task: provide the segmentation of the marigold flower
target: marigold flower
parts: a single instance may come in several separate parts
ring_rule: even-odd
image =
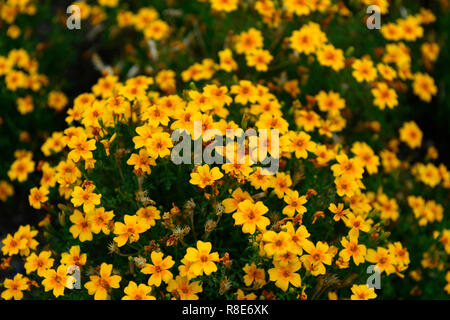
[[[40,209],[43,202],[44,204],[48,199],[47,195],[49,194],[49,190],[45,187],[43,187],[37,188],[35,187],[30,190],[30,194],[28,198],[31,206],[36,209]]]
[[[331,265],[332,261],[332,256],[329,252],[329,248],[328,244],[320,241],[318,241],[315,246],[312,242],[306,242],[303,247],[308,254],[304,254],[300,259],[306,265],[307,269],[311,269],[311,274],[316,275],[325,274],[326,272],[325,265],[323,264]]]
[[[209,275],[213,272],[217,272],[217,265],[213,262],[219,262],[219,256],[217,252],[210,253],[213,245],[209,242],[204,242],[198,239],[197,244],[197,248],[187,248],[186,254],[183,258],[191,263],[189,269],[192,272],[197,275],[203,275],[201,274]]]
[[[366,82],[371,82],[376,79],[377,74],[377,70],[373,65],[373,64],[372,60],[368,59],[357,59],[353,62],[352,66],[354,70],[352,74],[353,74],[354,78],[359,82],[368,81]]]
[[[410,122],[405,122],[402,127],[402,128],[399,129],[400,139],[402,141],[406,143],[407,143],[410,148],[414,149],[421,146],[423,134],[419,127],[417,125],[414,121],[408,121]]]
[[[196,172],[194,172],[190,174],[191,178],[189,182],[194,185],[196,185],[202,189],[206,187],[207,186],[213,185],[215,181],[220,179],[223,177],[223,173],[221,172],[219,168],[215,167],[210,170],[210,169],[209,165],[205,164],[196,168]]]
[[[294,216],[296,212],[301,215],[307,211],[306,207],[302,206],[307,202],[307,197],[303,195],[304,196],[299,196],[299,195],[298,191],[290,191],[289,193],[288,191],[284,197],[284,201],[288,204],[283,209],[282,213],[290,217]]]
[[[242,225],[242,232],[247,233],[254,234],[257,228],[262,231],[270,224],[270,220],[262,215],[268,212],[268,208],[260,201],[254,203],[249,200],[244,200],[238,204],[238,210],[232,215],[236,225]]]
[[[106,300],[111,289],[115,288],[115,289],[119,288],[119,284],[122,278],[121,276],[117,275],[111,275],[113,266],[112,264],[101,263],[100,269],[99,276],[95,275],[90,276],[90,281],[83,286],[88,290],[88,294],[93,295],[95,300]]]
[[[117,244],[120,247],[124,246],[129,240],[130,243],[135,242],[139,240],[139,234],[144,232],[148,230],[149,226],[136,215],[124,215],[124,223],[120,222],[115,222],[114,227],[114,232],[117,236],[113,239]]]
[[[148,281],[149,286],[154,285],[158,288],[161,284],[161,281],[163,281],[167,284],[173,278],[173,274],[168,270],[175,264],[171,256],[167,256],[167,257],[163,259],[164,254],[161,252],[152,251],[151,255],[151,259],[153,264],[146,264],[144,268],[140,269],[142,273],[151,275]]]
[[[46,270],[43,275],[45,279],[41,282],[44,287],[46,292],[52,290],[53,295],[57,298],[64,295],[64,289],[67,288],[71,289],[73,285],[69,280],[69,277],[67,273],[67,267],[61,264],[56,270],[50,269]]]
[[[124,300],[155,300],[157,299],[153,296],[152,296],[148,294],[152,291],[151,287],[144,284],[141,284],[137,285],[134,281],[130,281],[127,287],[124,288],[124,292],[126,295],[121,299]]]
[[[100,199],[102,195],[94,193],[95,186],[91,184],[92,185],[87,185],[83,188],[79,186],[75,186],[72,195],[71,201],[75,207],[80,207],[82,204],[84,212],[90,212],[94,210],[95,206],[100,204]]]
[[[248,263],[244,266],[243,270],[246,274],[243,277],[244,282],[246,286],[251,286],[254,281],[256,285],[261,285],[265,284],[265,272],[263,268],[257,268],[257,267],[253,261],[250,266]]]
[[[301,264],[298,260],[298,262],[285,265],[278,264],[274,264],[274,268],[269,269],[268,272],[270,277],[270,281],[275,281],[275,285],[280,288],[284,291],[287,291],[289,284],[293,285],[295,287],[301,287],[301,279],[300,275],[296,272],[301,268]]]
[[[89,212],[89,216],[91,224],[91,229],[93,233],[98,234],[101,230],[104,234],[108,235],[110,232],[110,223],[113,219],[114,215],[113,211],[107,211],[102,207],[98,208],[95,208],[93,211]]]
[[[12,300],[10,299],[18,300],[22,300],[23,296],[23,291],[28,290],[29,286],[28,283],[29,279],[18,272],[14,277],[13,279],[5,279],[3,283],[3,285],[5,289],[1,294],[1,298],[7,300]]]
[[[31,273],[32,272],[37,271],[38,276],[43,277],[46,270],[52,267],[54,262],[54,258],[50,258],[52,252],[48,251],[43,251],[39,253],[39,256],[34,253],[33,253],[29,256],[27,258],[26,262],[24,266],[27,274]]]
[[[6,255],[10,256],[15,255],[19,253],[19,250],[23,250],[27,248],[27,239],[23,238],[20,238],[16,233],[13,237],[10,233],[2,241],[3,245],[1,249],[4,255]]]
[[[361,244],[358,244],[358,238],[353,233],[348,239],[344,237],[342,238],[341,243],[344,248],[339,252],[339,256],[342,257],[345,262],[349,261],[351,257],[356,266],[365,261],[366,249],[365,245]]]
[[[351,289],[352,293],[353,293],[351,296],[351,300],[367,300],[376,298],[377,296],[374,289],[373,288],[369,288],[367,284],[358,285],[354,284]]]
[[[170,281],[167,287],[167,291],[173,293],[177,296],[182,300],[198,300],[198,295],[196,294],[203,290],[199,281],[189,282],[188,278],[180,275],[174,279],[170,280]]]
[[[76,163],[80,161],[80,159],[85,160],[90,160],[93,156],[92,151],[96,149],[96,141],[93,139],[88,140],[85,134],[82,134],[78,136],[72,136],[68,143],[68,147],[73,150],[71,150],[68,155],[68,158]]]
[[[61,264],[68,266],[76,266],[81,267],[85,265],[87,260],[87,256],[85,253],[81,253],[81,251],[80,246],[72,246],[69,251],[69,253],[65,252],[64,251],[61,255]]]
[[[79,238],[80,242],[89,241],[93,240],[92,229],[92,224],[90,215],[87,214],[75,209],[73,214],[69,218],[73,224],[69,230],[72,234],[74,238]]]

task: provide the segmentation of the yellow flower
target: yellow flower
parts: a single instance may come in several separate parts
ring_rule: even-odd
[[[305,265],[306,268],[311,271],[311,274],[316,275],[325,274],[326,270],[324,264],[331,265],[332,261],[332,256],[329,251],[329,247],[328,244],[320,241],[318,241],[315,246],[312,242],[306,242],[303,248],[308,254],[301,255],[301,260]]]
[[[402,245],[400,242],[396,242],[392,244],[388,244],[388,249],[391,254],[393,254],[397,263],[398,264],[402,266],[406,266],[410,264],[410,260],[408,251],[405,247],[404,249]]]
[[[352,146],[351,151],[356,157],[360,164],[364,166],[367,170],[370,175],[374,174],[378,172],[378,167],[380,163],[379,158],[374,152],[370,146],[364,142],[360,142],[356,141]]]
[[[343,51],[340,49],[335,48],[333,45],[325,45],[321,47],[321,48],[317,53],[317,57],[320,64],[324,66],[331,67],[334,71],[338,71],[344,68],[345,64],[345,60]]]
[[[367,300],[376,298],[377,296],[374,289],[373,288],[369,288],[367,284],[358,285],[354,284],[351,288],[351,290],[353,294],[351,296],[351,300]]]
[[[82,242],[86,241],[90,241],[93,239],[92,230],[92,226],[91,217],[87,214],[83,213],[79,210],[75,209],[73,214],[69,218],[73,224],[69,230],[72,234],[75,239],[78,238]]]
[[[52,252],[48,251],[42,251],[38,256],[34,253],[33,253],[29,256],[27,258],[26,262],[24,266],[27,274],[31,273],[32,272],[37,271],[38,276],[43,277],[46,270],[52,267],[54,262],[54,258],[50,258]]]
[[[274,191],[278,198],[283,198],[284,196],[290,189],[289,189],[292,184],[291,176],[283,172],[277,172],[275,177],[273,178],[272,187],[273,189],[274,187]]]
[[[10,256],[15,255],[19,253],[19,250],[23,250],[27,248],[27,239],[23,238],[20,238],[16,233],[13,237],[10,233],[2,241],[3,245],[1,249],[4,255],[6,255]]]
[[[247,179],[256,190],[261,189],[265,191],[270,187],[272,182],[271,177],[271,176],[267,174],[262,174],[264,173],[264,169],[260,167],[257,167],[256,171],[251,174]]]
[[[237,210],[238,208],[239,203],[245,200],[248,200],[253,201],[252,197],[251,196],[248,192],[244,191],[243,192],[241,188],[236,188],[231,195],[233,197],[225,199],[221,202],[224,207],[224,212],[227,213],[231,213]]]
[[[345,224],[350,230],[349,234],[359,235],[359,230],[363,231],[364,232],[368,232],[370,229],[371,220],[367,220],[367,221],[361,216],[356,216],[352,213],[350,213],[346,215],[346,216],[342,218]]]
[[[124,246],[129,240],[130,243],[135,242],[139,240],[139,234],[144,232],[148,230],[149,226],[143,221],[141,221],[137,215],[124,215],[124,223],[120,222],[116,222],[114,225],[114,232],[117,236],[113,239],[117,244],[120,247]]]
[[[237,70],[237,64],[235,60],[233,59],[231,50],[228,48],[218,52],[220,63],[220,69],[230,72],[232,71]]]
[[[148,39],[160,40],[167,36],[169,32],[169,25],[165,22],[161,20],[156,20],[152,22],[151,22],[149,26],[144,30],[144,36],[147,40]]]
[[[410,15],[404,19],[399,19],[397,23],[402,32],[403,39],[407,41],[414,41],[418,38],[422,37],[423,35],[423,29],[420,25],[420,21],[419,18]]]
[[[35,187],[30,190],[30,194],[28,198],[31,206],[36,209],[40,209],[41,208],[41,204],[47,201],[48,197],[47,196],[49,192],[47,188],[45,187],[41,187],[39,188]]]
[[[102,263],[100,269],[99,276],[95,275],[90,276],[90,281],[83,286],[88,290],[88,294],[93,295],[95,300],[106,300],[111,289],[114,288],[119,288],[119,284],[122,278],[121,276],[117,275],[111,275],[113,266],[114,265],[110,264]]]
[[[164,281],[165,283],[169,283],[169,281],[173,279],[172,273],[168,270],[176,263],[172,260],[172,256],[168,256],[163,259],[163,253],[154,251],[151,254],[151,259],[153,264],[146,264],[144,268],[141,271],[142,273],[151,275],[148,281],[148,286],[154,285],[158,288],[161,284],[161,281]]]
[[[18,240],[25,239],[26,241],[25,248],[20,250],[20,254],[24,256],[28,256],[30,252],[30,250],[35,250],[39,243],[33,238],[38,234],[38,230],[32,230],[29,224],[25,226],[20,226],[18,230],[14,235]]]
[[[93,158],[92,150],[96,150],[96,141],[93,139],[88,140],[85,134],[76,135],[72,136],[70,140],[67,145],[71,150],[68,155],[68,159],[74,161],[75,163],[80,161],[80,159],[84,160],[88,160]]]
[[[268,69],[268,64],[272,61],[273,57],[268,50],[258,49],[257,49],[247,54],[246,57],[247,65],[250,67],[254,67],[258,71],[267,71]]]
[[[236,299],[239,300],[256,300],[258,298],[254,293],[250,293],[246,295],[242,289],[238,289],[236,293]]]
[[[260,231],[264,231],[269,224],[270,224],[270,220],[266,217],[262,216],[267,212],[268,212],[268,208],[260,201],[254,203],[250,200],[246,200],[239,203],[237,212],[233,214],[232,218],[233,217],[236,225],[242,225],[242,232],[247,233],[254,234],[257,227]]]
[[[25,156],[14,161],[9,171],[8,172],[8,177],[12,180],[17,180],[20,182],[27,180],[28,176],[28,174],[34,171],[35,167],[35,163],[36,162],[32,161],[31,156]]]
[[[217,11],[221,11],[230,12],[236,10],[238,6],[239,2],[239,0],[210,0],[212,9]]]
[[[277,233],[271,230],[263,233],[262,240],[264,244],[264,250],[268,256],[273,256],[274,254],[278,255],[282,255],[286,253],[290,246],[289,238],[289,234],[285,232],[281,232]]]
[[[152,289],[151,287],[144,284],[139,284],[139,287],[134,281],[130,281],[127,287],[124,288],[124,292],[126,295],[121,299],[124,300],[155,300],[157,299],[153,296],[149,295]]]
[[[416,73],[413,78],[414,78],[413,87],[413,92],[422,100],[426,102],[430,102],[432,98],[432,96],[436,95],[437,91],[437,88],[435,84],[434,79],[427,74],[420,73]]]
[[[187,277],[179,276],[174,279],[170,280],[170,281],[167,287],[167,291],[172,293],[172,295],[178,296],[182,300],[198,300],[198,296],[197,293],[202,292],[202,288],[199,281],[195,281],[190,283]]]
[[[33,98],[29,95],[26,96],[22,98],[18,98],[16,101],[18,111],[23,115],[31,112],[34,110]]]
[[[358,243],[358,236],[357,238],[354,234],[350,235],[348,240],[345,236],[342,238],[341,243],[344,248],[340,251],[339,256],[342,257],[345,262],[348,262],[352,257],[355,264],[355,265],[359,265],[359,264],[364,262],[365,261],[366,249],[365,245],[359,244]]]
[[[412,149],[414,149],[421,146],[422,142],[423,133],[414,121],[408,121],[410,122],[405,122],[402,127],[403,128],[399,128],[400,140],[408,144],[408,146]]]
[[[155,166],[156,164],[155,160],[153,158],[149,157],[148,153],[146,149],[141,149],[138,154],[133,153],[127,161],[128,166],[129,165],[133,165],[134,167],[134,172],[139,175],[143,175],[144,173],[149,174],[151,173],[151,167],[149,166]]]
[[[289,220],[282,228],[289,236],[289,240],[290,244],[288,248],[288,251],[293,253],[297,255],[301,255],[305,246],[311,246],[312,242],[307,239],[310,235],[306,227],[302,225],[295,230],[293,223]]]
[[[298,191],[290,191],[289,193],[288,191],[284,197],[284,200],[288,205],[284,207],[282,213],[290,217],[294,216],[295,213],[302,214],[306,212],[307,211],[306,207],[302,206],[307,202],[307,200],[306,196],[299,196],[299,195]]]
[[[365,81],[370,82],[376,79],[377,75],[377,70],[374,66],[372,60],[368,59],[357,59],[353,62],[352,66],[354,70],[352,74],[353,74],[354,78],[359,82],[361,82]]]
[[[391,109],[392,109],[399,104],[398,103],[397,94],[395,90],[388,87],[386,83],[382,82],[379,82],[374,89],[371,90],[372,94],[373,94],[374,98],[373,104],[378,107],[382,110],[384,110],[386,106]]]
[[[339,203],[337,207],[334,203],[331,203],[328,208],[334,215],[333,219],[336,221],[338,221],[342,218],[343,218],[350,212],[349,209],[345,209],[344,211],[344,205],[343,203]]]
[[[146,206],[148,207],[140,208],[136,213],[137,217],[138,216],[139,220],[143,222],[149,226],[147,227],[155,226],[157,220],[161,219],[160,212],[155,206]]]
[[[116,7],[119,1],[120,0],[98,0],[98,3],[102,6],[112,7]]]
[[[1,298],[6,300],[10,300],[12,299],[17,300],[21,300],[23,297],[23,293],[22,291],[28,290],[29,286],[28,283],[29,279],[25,277],[21,274],[17,273],[14,277],[13,279],[5,279],[3,283],[3,285],[5,289],[1,294]]]
[[[163,158],[164,157],[170,155],[170,149],[173,145],[170,135],[166,132],[157,132],[150,137],[145,145],[149,156],[155,159],[159,157]]]
[[[72,246],[69,251],[69,253],[65,252],[61,254],[61,264],[68,266],[76,266],[81,267],[85,265],[86,264],[87,256],[84,252],[83,255],[80,250],[80,246]]]
[[[238,85],[233,85],[230,92],[236,95],[234,99],[236,103],[240,103],[240,104],[244,105],[248,104],[248,102],[252,103],[256,102],[258,98],[258,94],[257,90],[250,81],[246,80],[241,80]]]
[[[338,163],[331,166],[331,170],[332,170],[335,177],[343,176],[352,178],[357,179],[361,179],[364,171],[364,170],[357,158],[349,159],[346,154],[341,154],[336,156],[336,160]]]
[[[113,220],[114,215],[113,211],[107,211],[102,207],[98,208],[96,208],[92,211],[89,214],[89,216],[91,224],[91,229],[93,233],[97,234],[101,231],[108,236],[110,232],[110,225],[112,218]]]
[[[337,193],[340,196],[346,196],[350,197],[354,195],[356,190],[358,190],[358,186],[354,178],[352,178],[345,176],[341,176],[337,178],[336,178],[334,182],[335,182]]]
[[[3,202],[5,202],[10,195],[11,197],[14,193],[14,189],[12,185],[6,181],[4,180],[0,180],[0,200]]]
[[[75,207],[83,206],[83,210],[86,212],[90,212],[94,210],[95,205],[99,205],[100,203],[101,194],[97,194],[93,192],[96,186],[89,184],[83,188],[79,186],[75,186],[73,193],[72,191],[72,196],[71,201]]]
[[[244,282],[246,286],[251,286],[254,281],[256,285],[261,285],[265,284],[265,272],[263,268],[257,268],[257,267],[253,261],[250,266],[248,263],[244,266],[243,270],[246,274],[243,277]]]
[[[221,179],[223,176],[223,174],[218,167],[215,167],[210,170],[208,163],[203,165],[196,168],[196,172],[194,172],[190,174],[191,178],[189,182],[194,185],[196,185],[201,188],[205,188],[207,186],[213,185],[215,181]]]
[[[240,54],[246,53],[247,54],[255,50],[263,47],[263,39],[261,31],[258,30],[253,28],[251,28],[247,31],[245,31],[239,34],[235,47],[237,53]]]
[[[373,249],[368,249],[367,252],[366,259],[368,262],[375,263],[378,268],[379,268],[380,272],[386,272],[387,276],[388,275],[394,272],[395,272],[394,261],[395,263],[394,256],[387,249],[380,247],[378,247],[376,251]]]
[[[213,272],[217,272],[217,267],[215,263],[219,261],[219,256],[217,252],[210,253],[213,245],[209,242],[204,242],[198,239],[197,244],[197,248],[187,248],[186,254],[184,257],[184,259],[192,263],[188,269],[197,275],[203,275],[201,274],[209,275]]]
[[[69,280],[69,277],[67,273],[67,267],[63,265],[60,265],[57,270],[51,269],[46,270],[43,275],[45,279],[41,282],[44,287],[46,292],[52,290],[54,296],[57,297],[64,295],[64,289],[67,288],[71,289],[73,285]]]
[[[51,91],[48,96],[48,106],[58,111],[61,111],[66,106],[68,102],[68,98],[67,97],[63,92],[57,91]]]
[[[228,88],[224,86],[219,87],[215,85],[206,85],[203,89],[203,94],[209,99],[211,104],[216,107],[223,107],[224,105],[228,105],[234,100],[228,94],[227,96]],[[206,120],[202,117],[202,121]],[[205,126],[204,122],[202,125]],[[193,137],[196,138],[198,137]]]
[[[433,62],[436,61],[437,58],[439,54],[440,49],[438,44],[436,43],[429,42],[427,43],[423,43],[421,47],[421,51],[422,55],[425,59]]]
[[[427,163],[426,165],[420,164],[418,166],[418,172],[419,180],[428,185],[432,187],[435,187],[441,181],[441,177],[440,177],[438,168],[431,163]]]
[[[280,288],[284,291],[287,291],[289,284],[293,285],[295,287],[301,287],[301,277],[296,271],[300,269],[301,265],[300,261],[297,262],[284,265],[274,263],[274,268],[269,269],[268,272],[270,277],[270,281],[275,281],[275,285]]]
[[[290,132],[289,136],[291,141],[291,149],[295,154],[296,158],[300,159],[302,158],[306,159],[308,156],[308,152],[306,151],[313,151],[315,146],[315,143],[311,141],[311,136],[306,133],[302,131],[298,132]]]
[[[344,99],[337,93],[333,91],[326,92],[322,90],[315,96],[320,111],[328,112],[331,115],[338,115],[340,112],[340,110],[345,108],[346,104]]]

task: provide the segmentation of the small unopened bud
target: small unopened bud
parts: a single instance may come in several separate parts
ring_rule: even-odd
[[[64,226],[66,222],[65,219],[66,221],[66,215],[64,211],[60,212],[59,212],[58,216],[58,220],[61,226]]]

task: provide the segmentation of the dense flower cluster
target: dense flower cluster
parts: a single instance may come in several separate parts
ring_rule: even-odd
[[[32,181],[28,193],[29,209],[42,220],[36,225],[22,225],[1,239],[1,269],[8,272],[21,263],[23,272],[13,272],[3,280],[2,299],[42,298],[151,300],[158,299],[366,299],[420,296],[425,286],[438,287],[439,297],[450,293],[450,272],[446,272],[450,250],[450,225],[446,216],[449,204],[450,170],[438,160],[438,149],[423,142],[427,134],[402,110],[412,108],[407,99],[429,103],[439,93],[431,74],[439,53],[439,44],[425,37],[437,17],[430,9],[415,8],[402,17],[392,1],[376,0],[351,1],[348,7],[342,1],[209,0],[168,2],[171,7],[130,6],[119,0],[75,1],[80,8],[83,35],[103,29],[122,40],[125,56],[107,66],[97,53],[91,57],[95,67],[103,73],[89,90],[70,99],[39,71],[38,54],[29,54],[23,47],[0,54],[0,80],[9,94],[14,94],[18,114],[23,116],[48,107],[65,120],[65,128],[55,128],[41,141],[35,136],[37,149],[17,147],[0,183],[0,202],[14,200],[14,185]],[[176,164],[170,159],[177,143],[170,137],[177,129],[189,134],[189,145],[196,143],[222,159],[231,159],[221,141],[204,135],[211,128],[225,136],[228,129],[276,129],[279,135],[278,155],[279,170],[269,175],[263,164],[246,160],[206,164]],[[20,15],[34,15],[39,4],[31,0],[8,0],[0,6],[2,36],[20,40]],[[332,29],[344,29],[347,24],[376,39],[381,45],[370,52],[360,38],[354,44],[330,35]],[[378,4],[384,17],[381,30],[368,30],[364,22],[366,5]],[[382,290],[369,289],[367,267],[374,264],[381,273]],[[234,140],[231,144],[232,159],[240,158]],[[274,141],[269,137],[264,146],[269,152]],[[201,122],[200,133],[194,125]]]

